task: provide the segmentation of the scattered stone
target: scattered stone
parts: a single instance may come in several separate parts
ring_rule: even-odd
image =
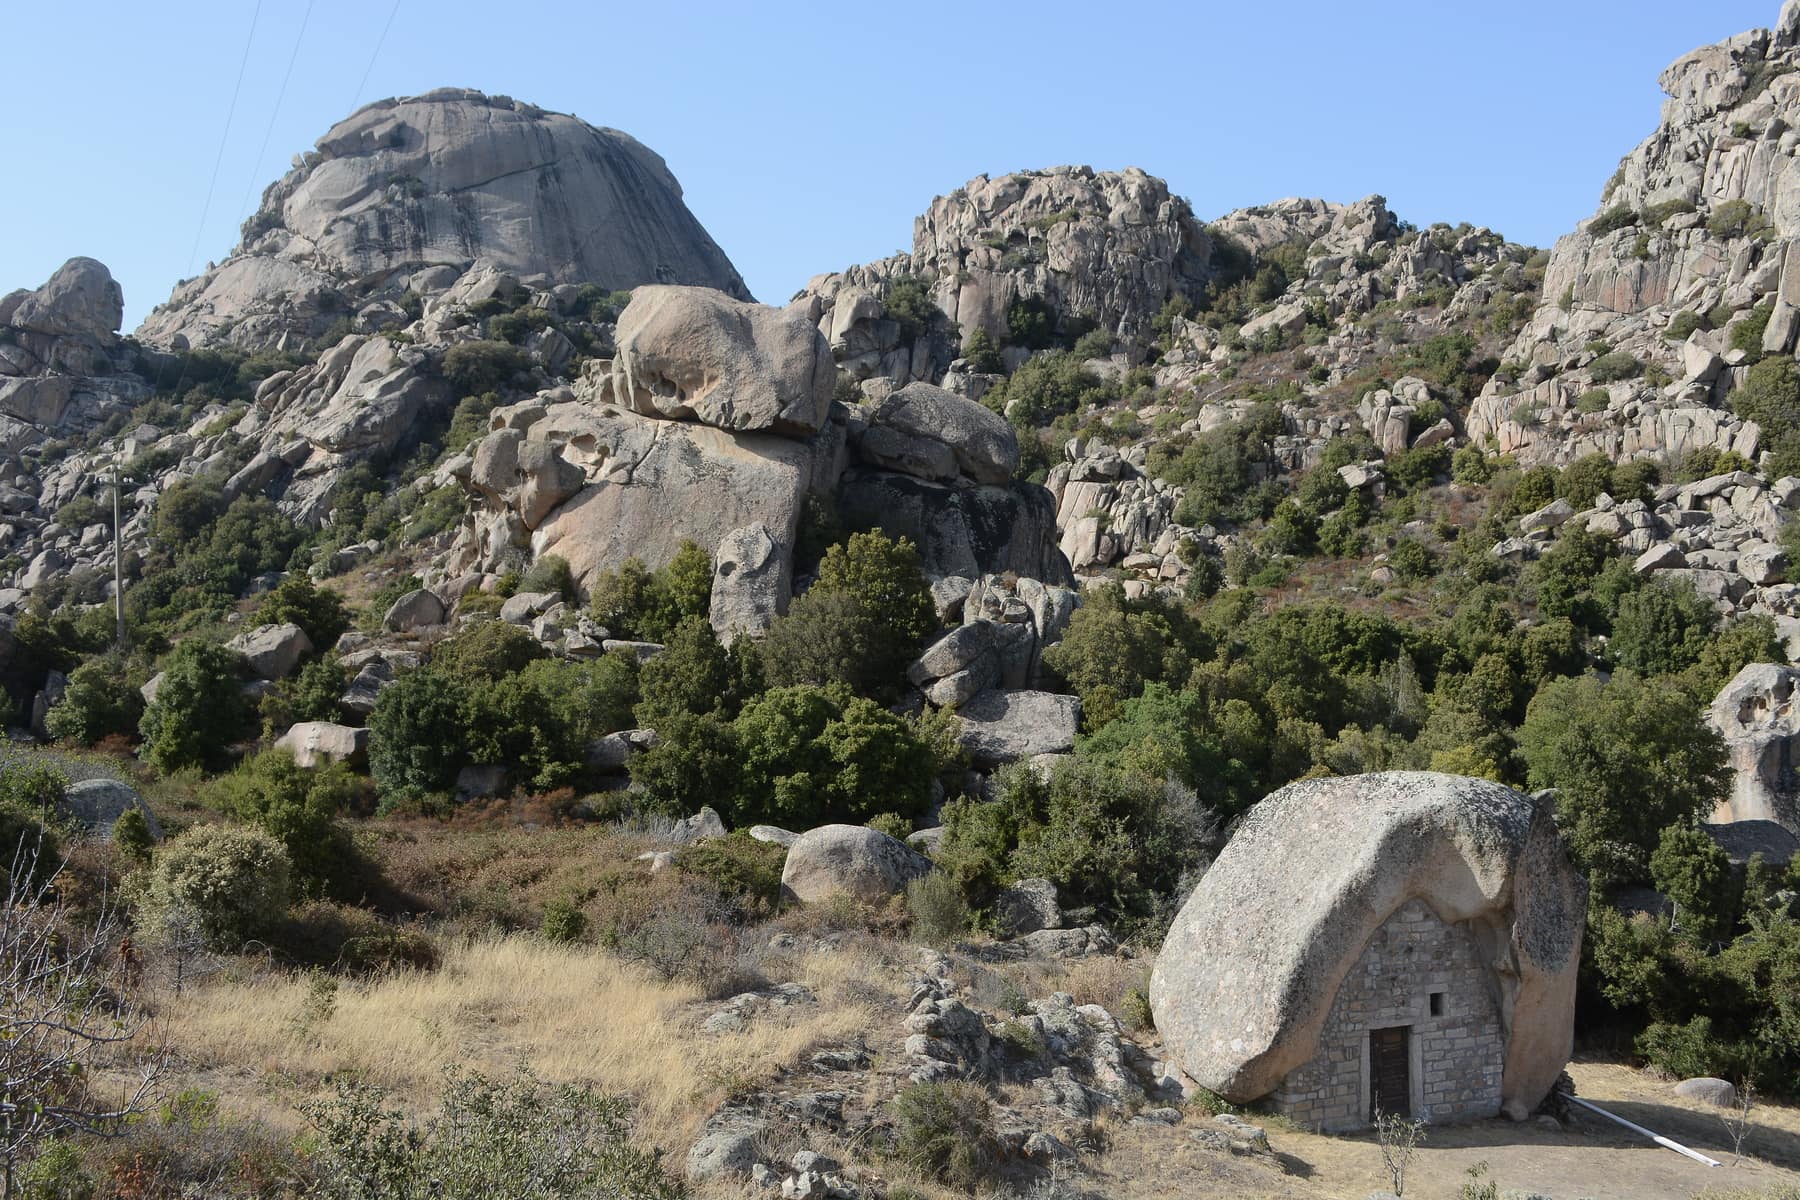
[[[1729,1109],[1735,1107],[1738,1099],[1737,1090],[1729,1081],[1713,1077],[1697,1077],[1684,1080],[1674,1086],[1674,1093],[1682,1098],[1715,1107]]]
[[[289,728],[275,743],[277,748],[289,751],[298,765],[311,768],[327,763],[343,763],[358,765],[366,761],[369,732],[366,728],[357,728],[329,722],[314,721],[297,723]]]

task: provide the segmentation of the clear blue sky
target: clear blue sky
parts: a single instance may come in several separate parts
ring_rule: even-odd
[[[264,0],[245,59],[255,0],[165,0],[153,3],[7,4],[7,170],[0,192],[0,291],[38,284],[69,255],[102,259],[124,284],[128,329],[181,278],[224,256],[264,186],[358,102],[452,85],[502,93],[630,132],[667,158],[695,212],[763,300],[781,303],[811,275],[909,248],[913,216],[973,175],[1066,163],[1141,167],[1166,179],[1204,217],[1293,194],[1348,201],[1379,191],[1408,220],[1484,223],[1517,240],[1546,246],[1591,211],[1618,158],[1656,127],[1659,70],[1687,50],[1775,20],[1780,0],[1526,0],[1486,5],[1447,0],[1111,3],[731,3],[538,3],[531,0],[406,0],[375,55],[392,1]],[[200,221],[216,158],[221,163],[209,213]],[[230,104],[240,62],[247,64],[235,111]]]

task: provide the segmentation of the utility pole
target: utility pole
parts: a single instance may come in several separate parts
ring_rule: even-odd
[[[113,519],[114,554],[113,558],[115,599],[116,645],[122,650],[125,644],[126,633],[122,573],[122,535],[120,485],[120,467],[118,451],[112,456],[113,474]]]

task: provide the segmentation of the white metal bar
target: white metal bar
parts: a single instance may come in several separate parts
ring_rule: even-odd
[[[1645,1137],[1658,1145],[1683,1155],[1710,1167],[1722,1166],[1720,1162],[1608,1111],[1595,1104],[1572,1095],[1565,1095],[1566,1099],[1607,1118]]]

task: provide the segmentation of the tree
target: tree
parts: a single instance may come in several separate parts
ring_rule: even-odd
[[[590,606],[596,620],[617,636],[664,642],[687,619],[709,617],[713,568],[708,554],[691,540],[684,540],[669,563],[655,573],[648,570],[640,559],[630,557],[614,569],[600,573],[590,585]]]
[[[1118,713],[1120,703],[1139,694],[1152,681],[1178,685],[1185,680],[1193,660],[1193,649],[1203,648],[1204,638],[1179,613],[1153,599],[1130,601],[1116,584],[1087,591],[1084,605],[1074,613],[1060,643],[1048,649],[1043,659],[1082,698],[1085,723],[1091,729],[1100,729]]]
[[[442,672],[428,668],[404,676],[382,690],[368,719],[370,770],[386,807],[402,800],[449,792],[458,771],[469,762],[465,742],[466,688]]]
[[[632,758],[628,767],[632,783],[642,795],[645,809],[668,815],[686,815],[705,805],[715,805],[737,793],[740,785],[739,749],[732,725],[715,714],[698,715],[680,712],[666,715],[658,729],[658,745]]]
[[[548,653],[530,633],[520,627],[498,620],[486,620],[463,630],[441,643],[433,653],[431,668],[441,673],[473,683],[491,683],[518,672],[530,663],[546,657]]]
[[[250,712],[238,682],[241,656],[217,644],[191,638],[179,643],[166,661],[155,699],[145,709],[138,728],[144,739],[144,754],[162,771],[215,764],[232,741],[242,734]]]
[[[684,618],[670,633],[663,652],[642,665],[639,675],[640,699],[634,713],[642,726],[659,728],[669,715],[680,713],[699,715],[718,712],[728,717],[738,709],[739,691],[731,655],[719,642],[709,623],[702,616]]]
[[[0,1200],[10,1200],[16,1194],[17,1172],[55,1139],[76,1134],[114,1136],[147,1107],[165,1066],[157,1049],[120,1053],[138,1037],[145,1018],[132,999],[129,959],[114,951],[123,930],[119,909],[105,903],[96,915],[69,912],[66,888],[57,886],[61,868],[54,858],[39,858],[49,847],[33,845],[19,861],[8,860],[3,871],[4,904],[0,911]],[[123,1087],[100,1090],[83,1086],[89,1064],[103,1050],[111,1056],[110,1068],[124,1076]]]
[[[1649,863],[1654,886],[1676,904],[1676,919],[1682,929],[1704,944],[1727,938],[1735,919],[1734,877],[1729,858],[1722,847],[1693,823],[1672,825],[1663,831]]]
[[[1617,665],[1647,675],[1667,674],[1683,670],[1698,662],[1720,618],[1715,608],[1690,586],[1675,586],[1653,579],[1649,584],[1620,598],[1607,651]]]
[[[891,539],[879,529],[854,535],[825,552],[816,583],[790,605],[789,613],[774,622],[761,648],[768,681],[773,686],[844,683],[859,694],[884,699],[894,696],[923,639],[937,628],[936,612],[915,545],[907,538]]]
[[[1728,791],[1729,772],[1722,738],[1703,721],[1691,697],[1681,690],[1655,686],[1625,671],[1604,684],[1594,675],[1553,680],[1544,685],[1530,703],[1518,740],[1531,788],[1558,788],[1558,822],[1575,860],[1600,888],[1648,879],[1650,857],[1664,829],[1679,822],[1701,820]]]

